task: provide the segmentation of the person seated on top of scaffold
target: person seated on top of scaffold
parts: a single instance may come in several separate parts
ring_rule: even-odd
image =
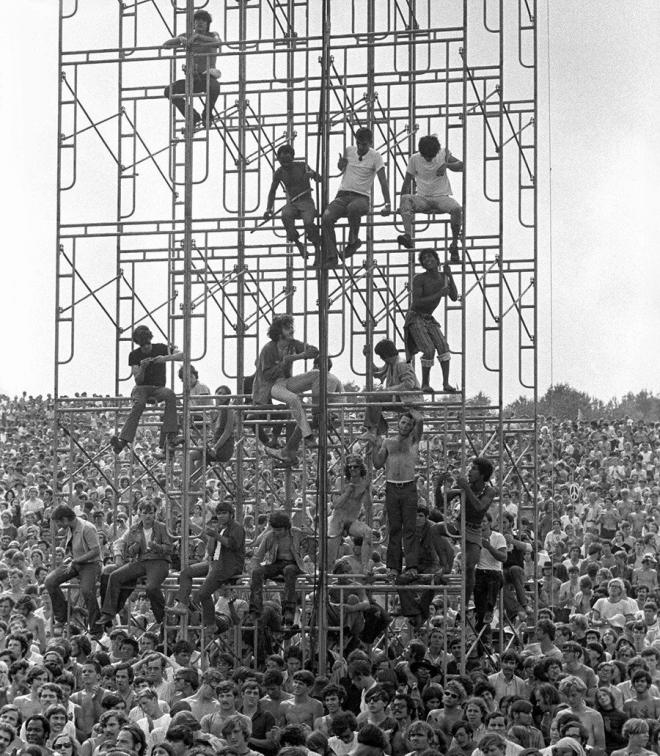
[[[445,263],[441,273],[439,269],[440,262],[437,252],[432,249],[424,249],[419,252],[419,262],[425,271],[414,276],[412,284],[412,298],[411,305],[406,317],[404,327],[404,337],[407,361],[411,362],[415,353],[422,352],[422,392],[434,393],[434,389],[430,387],[430,372],[436,351],[440,363],[443,379],[443,392],[456,393],[456,389],[449,384],[450,352],[448,342],[433,314],[443,296],[447,296],[453,301],[458,300],[458,292],[449,266]]]
[[[319,374],[314,370],[292,377],[292,362],[303,359],[315,359],[318,355],[318,349],[294,338],[294,327],[293,318],[289,315],[274,316],[268,332],[270,341],[261,351],[256,364],[256,370],[253,386],[253,403],[258,404],[266,404],[270,398],[283,402],[290,408],[303,439],[308,443],[314,440],[313,432],[301,400],[299,394],[311,389]],[[284,451],[267,448],[267,452],[286,462]]]
[[[194,57],[193,92],[197,94],[205,93],[207,97],[206,105],[201,115],[193,108],[193,122],[195,127],[206,125],[211,120],[214,106],[220,91],[218,81],[220,77],[220,72],[216,67],[217,54],[222,46],[222,41],[217,33],[209,30],[213,18],[206,10],[197,10],[193,18],[193,35],[188,39],[184,33],[163,43],[162,48],[173,48],[190,46]],[[164,89],[164,96],[170,100],[181,114],[185,118],[185,95],[186,78],[176,81]]]
[[[400,412],[411,409],[411,405],[416,404],[415,397],[407,392],[419,392],[420,388],[413,366],[399,358],[399,351],[394,343],[388,339],[383,339],[374,346],[374,353],[382,359],[385,364],[382,369],[374,365],[372,369],[374,378],[381,380],[385,384],[382,388],[373,390],[377,395],[368,398],[365,414],[364,425],[366,432],[361,438],[367,441],[372,441],[372,435],[385,435],[387,431],[387,423],[383,415],[382,403],[401,403]]]
[[[216,619],[213,598],[215,591],[241,575],[243,571],[245,558],[245,529],[235,521],[235,512],[233,503],[229,498],[218,503],[214,517],[206,524],[205,533],[208,538],[207,557],[204,561],[189,565],[180,572],[180,586],[175,596],[176,603],[168,611],[181,615],[187,615],[190,610],[190,598],[195,577],[206,578],[194,599],[201,604],[203,626],[208,631],[216,631]]]
[[[302,438],[302,430],[300,425],[296,425],[295,429],[291,432],[283,449],[268,445],[266,447],[266,453],[288,465],[293,465],[297,463],[297,454]],[[320,358],[318,355],[313,362],[313,370],[305,375],[314,376],[310,387],[313,405],[311,423],[312,430],[318,431],[320,416],[319,402],[320,390]],[[328,369],[326,376],[326,393],[329,404],[341,400],[341,394],[343,390],[343,385],[339,378],[331,373],[332,361],[327,359]],[[336,413],[328,412],[327,418],[328,426],[328,432],[334,430],[338,419]]]
[[[164,401],[165,407],[159,442],[160,452],[154,456],[164,459],[166,447],[174,444],[178,426],[175,392],[166,387],[166,362],[183,361],[183,354],[172,346],[161,343],[152,344],[153,335],[147,326],[141,324],[133,332],[132,339],[139,347],[130,352],[128,360],[136,384],[131,394],[132,409],[119,435],[112,436],[110,443],[115,453],[119,454],[128,444],[133,442],[141,416],[145,409],[148,400]]]
[[[287,241],[293,242],[303,257],[307,258],[307,250],[295,225],[295,219],[302,218],[308,242],[313,244],[318,261],[320,253],[320,236],[316,220],[317,210],[312,195],[311,178],[318,182],[322,177],[303,160],[294,161],[295,153],[293,146],[289,144],[283,144],[278,149],[277,156],[280,166],[274,173],[267,201],[267,207],[263,217],[267,220],[273,216],[276,190],[280,183],[284,187],[288,201],[282,209],[282,222],[286,232]]]
[[[328,552],[328,565],[334,564],[338,557],[341,544],[345,535],[362,539],[362,544],[360,557],[362,570],[366,575],[372,551],[372,531],[366,523],[359,520],[360,513],[367,510],[370,506],[371,498],[370,483],[367,477],[366,467],[361,456],[356,454],[351,454],[346,457],[345,474],[346,483],[341,493],[334,497],[330,505],[330,514],[328,518],[327,544]]]
[[[322,217],[322,231],[324,247],[324,264],[332,268],[338,264],[338,255],[335,228],[335,224],[340,217],[348,217],[349,233],[348,242],[343,251],[342,258],[351,257],[362,244],[359,235],[361,218],[368,214],[373,183],[376,176],[379,180],[385,204],[380,213],[385,216],[391,214],[390,192],[382,156],[372,148],[373,138],[371,130],[362,127],[355,132],[355,146],[347,146],[338,161],[338,169],[343,173],[340,188],[335,198],[327,207]]]
[[[418,145],[418,152],[413,154],[408,164],[405,177],[401,189],[401,201],[399,209],[403,223],[405,233],[397,237],[398,243],[408,249],[414,249],[412,235],[415,212],[449,214],[452,234],[452,240],[449,249],[451,263],[460,263],[458,247],[462,223],[462,208],[452,196],[451,186],[446,171],[463,172],[463,162],[454,157],[447,148],[442,148],[437,137],[432,135],[420,138]],[[410,193],[413,179],[416,185],[416,194]]]
[[[252,560],[251,586],[249,604],[249,614],[250,624],[255,624],[262,614],[263,608],[263,590],[264,580],[280,576],[284,577],[284,592],[282,604],[284,612],[283,617],[285,626],[293,624],[297,604],[296,593],[296,576],[305,572],[303,557],[303,535],[300,529],[292,526],[289,516],[285,512],[277,511],[269,515],[269,526],[255,551]]]

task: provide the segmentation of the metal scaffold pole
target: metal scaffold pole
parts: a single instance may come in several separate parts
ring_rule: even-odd
[[[319,349],[320,374],[319,403],[318,480],[318,537],[319,547],[317,571],[318,577],[318,589],[316,598],[318,641],[317,645],[319,674],[325,675],[327,663],[327,638],[328,560],[327,539],[328,485],[328,400],[327,392],[328,382],[328,271],[320,267],[318,271]],[[322,182],[321,207],[325,208],[329,202],[329,136],[330,124],[328,119],[329,105],[329,77],[331,54],[330,0],[323,0],[322,17],[322,38],[320,106],[319,111],[319,128],[321,148]]]

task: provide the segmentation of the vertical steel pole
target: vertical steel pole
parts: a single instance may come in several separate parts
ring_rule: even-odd
[[[237,143],[238,147],[237,200],[237,219],[238,223],[237,240],[237,269],[242,270],[245,265],[245,246],[246,164],[245,157],[246,135],[246,74],[247,0],[239,0],[239,13],[238,100]],[[244,344],[245,330],[245,277],[240,275],[237,285],[237,335],[236,348],[237,370],[237,393],[243,394],[245,350]],[[243,468],[244,462],[244,452],[243,443],[238,443],[236,450],[236,491],[235,502],[237,518],[243,519],[244,492]],[[244,438],[244,413],[240,412],[237,416],[237,438]]]
[[[181,470],[181,567],[187,567],[189,554],[190,486],[190,372],[192,303],[191,299],[192,279],[191,275],[192,259],[193,169],[193,98],[195,61],[192,48],[188,43],[186,50],[185,121],[184,160],[184,263],[182,308],[183,338],[183,390],[182,423],[184,443]],[[190,39],[193,32],[194,0],[186,0],[186,38]]]
[[[318,497],[319,547],[317,567],[318,577],[317,588],[318,674],[325,675],[327,666],[327,600],[328,596],[327,529],[328,466],[327,415],[328,406],[327,397],[328,323],[328,271],[320,267],[318,275],[319,333],[320,368],[318,469]],[[329,158],[330,126],[329,117],[331,25],[330,8],[330,0],[323,0],[322,13],[322,35],[323,43],[321,61],[321,84],[319,118],[320,122],[322,170],[322,208],[326,208],[329,201]]]

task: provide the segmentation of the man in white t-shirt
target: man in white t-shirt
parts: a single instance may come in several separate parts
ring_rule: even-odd
[[[490,642],[490,625],[499,594],[503,584],[503,566],[507,556],[507,544],[505,536],[498,532],[491,529],[492,516],[487,512],[482,522],[482,546],[478,563],[475,572],[474,600],[476,612],[476,629],[478,633],[485,624],[487,626],[482,636],[482,640],[485,644]]]
[[[343,258],[353,255],[361,245],[359,234],[361,218],[369,212],[371,193],[375,177],[379,180],[385,204],[381,212],[382,215],[390,215],[391,209],[389,188],[382,157],[377,151],[372,148],[373,138],[372,132],[366,128],[359,128],[355,134],[355,146],[348,146],[338,160],[338,168],[342,173],[342,181],[336,197],[327,207],[322,217],[324,265],[329,268],[337,265],[338,259],[335,225],[339,217],[347,217],[349,225],[349,238],[343,252]]]
[[[455,263],[459,262],[458,245],[462,222],[462,207],[452,196],[451,186],[446,171],[463,172],[463,162],[454,157],[447,148],[442,148],[436,136],[423,136],[418,143],[418,152],[411,156],[401,190],[401,201],[399,209],[404,227],[404,234],[398,236],[397,241],[406,248],[413,249],[414,245],[412,238],[413,225],[415,212],[450,214],[452,241],[449,248],[450,254],[450,262]],[[410,192],[413,179],[416,185],[415,195]]]

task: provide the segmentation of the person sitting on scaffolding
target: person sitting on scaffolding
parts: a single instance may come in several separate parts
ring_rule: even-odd
[[[180,572],[179,589],[175,595],[176,603],[168,611],[181,615],[187,615],[190,610],[190,599],[194,577],[206,578],[194,599],[202,605],[202,623],[207,632],[215,632],[217,625],[213,599],[215,591],[239,577],[243,572],[245,557],[245,529],[236,522],[233,504],[228,498],[218,503],[215,513],[205,528],[205,533],[208,538],[207,551],[207,560],[190,565]]]
[[[255,404],[266,404],[270,398],[286,403],[291,410],[302,438],[308,443],[313,442],[314,436],[299,394],[311,389],[318,375],[317,371],[312,370],[296,376],[292,376],[292,365],[294,361],[305,359],[315,359],[318,355],[318,349],[294,338],[294,327],[293,318],[289,315],[274,316],[268,332],[270,341],[261,351],[256,364],[256,371],[253,386],[253,400]],[[293,463],[295,456],[290,450],[266,449],[269,454],[286,463]]]
[[[193,35],[188,39],[184,33],[164,42],[162,48],[190,47],[194,56],[193,93],[198,94],[206,93],[207,101],[201,115],[193,108],[193,121],[194,127],[208,125],[212,117],[213,109],[220,92],[218,81],[220,77],[220,72],[216,67],[217,54],[222,46],[222,41],[217,33],[209,31],[212,20],[211,14],[204,10],[197,10],[193,18]],[[176,81],[164,89],[164,96],[170,100],[185,119],[185,98],[186,78]]]
[[[136,385],[131,393],[132,409],[119,435],[112,436],[110,443],[115,453],[119,454],[129,444],[134,440],[139,422],[149,400],[164,401],[165,407],[159,442],[160,452],[154,456],[164,459],[166,446],[171,448],[175,440],[178,426],[176,403],[176,394],[166,386],[166,362],[183,361],[183,354],[172,346],[161,343],[152,343],[153,335],[147,326],[141,325],[133,330],[132,339],[139,347],[130,352],[128,360]]]
[[[190,476],[191,488],[196,490],[204,487],[204,469],[207,464],[229,462],[234,454],[235,444],[234,434],[236,423],[236,411],[230,404],[231,390],[228,386],[222,385],[215,390],[214,399],[218,409],[212,425],[211,437],[207,439],[206,447],[201,446],[191,450],[191,471]]]
[[[374,378],[379,379],[386,384],[380,389],[374,389],[373,393],[379,398],[369,397],[365,413],[364,425],[367,432],[362,436],[363,440],[370,441],[373,435],[384,435],[387,431],[387,423],[383,415],[383,403],[401,403],[400,412],[406,411],[414,401],[414,397],[406,392],[419,392],[420,388],[413,366],[399,358],[399,351],[391,340],[383,339],[374,346],[374,353],[382,359],[385,364],[383,368],[372,367]]]
[[[449,266],[445,264],[441,273],[439,269],[439,258],[437,252],[432,249],[420,250],[419,261],[425,272],[414,276],[412,284],[412,297],[410,309],[406,317],[404,327],[404,336],[407,359],[409,363],[416,352],[422,352],[422,392],[434,393],[434,389],[430,387],[430,373],[436,351],[440,362],[443,379],[443,392],[456,393],[456,389],[449,384],[450,352],[448,342],[433,314],[443,296],[447,296],[453,301],[458,300],[458,293]]]
[[[361,564],[362,570],[366,575],[372,550],[372,532],[366,523],[359,520],[360,513],[365,512],[370,508],[371,502],[370,482],[367,478],[366,466],[360,455],[352,454],[347,456],[345,470],[346,485],[341,493],[330,503],[330,515],[328,519],[327,545],[328,551],[328,565],[334,564],[338,557],[340,546],[345,536],[362,539],[361,556]]]
[[[289,144],[283,144],[278,149],[277,156],[280,166],[274,173],[267,201],[267,207],[263,217],[268,221],[274,214],[275,195],[279,184],[283,186],[288,200],[282,211],[282,220],[288,242],[293,242],[303,257],[307,258],[307,250],[295,225],[295,219],[302,218],[307,240],[314,245],[317,261],[320,255],[320,233],[316,222],[317,210],[312,195],[311,178],[318,182],[322,177],[303,160],[294,161],[295,154],[293,146]]]
[[[399,210],[403,222],[404,234],[397,236],[398,243],[408,249],[414,249],[414,244],[412,239],[413,225],[415,212],[449,214],[452,234],[452,240],[449,249],[451,263],[460,263],[458,247],[462,223],[462,208],[452,196],[451,186],[446,171],[463,172],[463,162],[454,157],[447,148],[442,148],[437,137],[432,135],[420,138],[418,145],[418,152],[413,154],[408,164],[405,177],[401,189],[401,200]],[[416,193],[412,195],[411,190],[413,179],[416,184]]]
[[[343,258],[352,256],[362,244],[359,235],[361,217],[368,215],[373,184],[376,176],[379,180],[385,204],[381,212],[385,216],[391,214],[390,192],[382,156],[372,148],[373,136],[370,129],[360,128],[355,133],[355,146],[348,146],[340,156],[337,165],[342,174],[340,189],[335,198],[327,207],[322,217],[322,231],[324,250],[324,264],[330,267],[337,266],[338,258],[335,225],[339,217],[348,217],[349,233],[348,242],[343,251]]]
[[[280,576],[284,578],[284,592],[282,605],[284,610],[283,619],[285,625],[293,625],[297,603],[296,596],[296,576],[305,572],[302,549],[303,534],[299,528],[292,527],[289,516],[284,512],[273,512],[269,517],[269,526],[254,553],[252,560],[251,586],[249,604],[249,614],[250,624],[256,624],[262,614],[263,606],[263,590],[264,580]]]

